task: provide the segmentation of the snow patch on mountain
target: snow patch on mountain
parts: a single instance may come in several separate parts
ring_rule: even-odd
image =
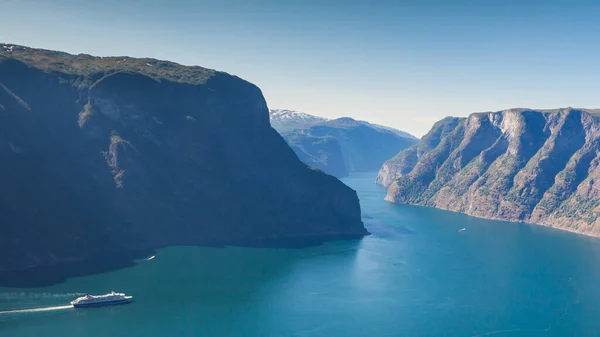
[[[308,128],[315,125],[325,123],[330,126],[352,126],[365,125],[381,131],[384,131],[393,133],[400,137],[416,140],[417,138],[406,132],[394,128],[371,123],[359,120],[355,120],[349,117],[345,117],[333,119],[324,118],[293,110],[283,109],[271,109],[269,113],[271,126],[279,132],[286,132],[298,129]]]
[[[294,120],[303,121],[317,121],[319,122],[323,121],[327,121],[328,119],[311,115],[306,113],[301,112],[292,110],[278,109],[274,109],[270,111],[270,120],[283,120],[290,121]]]
[[[296,129],[306,128],[316,124],[328,121],[328,119],[326,118],[314,116],[309,114],[297,111],[284,109],[271,109],[269,114],[271,125],[275,129],[280,132],[290,131]]]

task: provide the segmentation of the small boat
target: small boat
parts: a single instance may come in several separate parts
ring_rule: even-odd
[[[462,228],[457,231],[460,232],[466,231],[466,228]]]
[[[131,302],[133,297],[131,296],[127,296],[123,293],[117,293],[113,291],[112,292],[104,295],[92,295],[88,294],[84,296],[70,302],[75,308],[83,308],[105,306],[112,305],[125,304]]]

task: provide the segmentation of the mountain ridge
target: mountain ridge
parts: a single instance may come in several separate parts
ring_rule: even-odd
[[[269,123],[267,105],[259,88],[235,76],[199,67],[187,67],[164,61],[150,62],[145,59],[104,58],[76,55],[4,44],[0,46],[0,154],[3,164],[0,168],[0,229],[0,284],[9,271],[50,266],[115,254],[126,256],[132,251],[182,244],[222,245],[269,245],[277,241],[305,239],[314,242],[344,238],[356,238],[367,234],[360,217],[360,207],[356,193],[336,179],[304,165]]]
[[[376,182],[388,187],[387,201],[435,207],[485,218],[524,222],[549,226],[584,234],[600,236],[600,195],[591,187],[600,176],[600,120],[594,109],[581,109],[566,108],[553,110],[510,109],[496,112],[475,113],[466,118],[448,117],[436,123],[417,145],[403,151],[382,165]]]

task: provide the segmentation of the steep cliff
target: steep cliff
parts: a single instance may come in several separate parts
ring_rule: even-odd
[[[384,164],[379,173],[378,182],[389,187],[386,200],[399,203],[408,203],[435,207],[469,214],[480,217],[539,224],[600,237],[600,194],[595,186],[600,178],[600,118],[591,110],[566,108],[555,110],[537,111],[526,109],[515,109],[497,112],[471,114],[468,118],[447,118],[437,123],[420,143],[402,152]]]
[[[158,60],[76,55],[9,45],[0,46],[0,272],[83,260],[104,254],[176,244],[255,244],[287,239],[324,240],[366,235],[361,219],[357,194],[336,179],[301,163],[279,134],[270,127],[267,105],[259,89],[250,83],[225,73]]]

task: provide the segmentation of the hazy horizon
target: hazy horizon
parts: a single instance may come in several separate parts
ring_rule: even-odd
[[[361,2],[312,1],[294,2],[258,1],[251,4],[244,1],[178,1],[168,4],[160,1],[128,2],[109,0],[102,2],[62,0],[52,2],[36,0],[8,1],[1,3],[0,41],[34,47],[100,56],[121,55],[162,59],[189,65],[198,65],[237,75],[260,87],[270,108],[291,109],[329,118],[346,116],[396,128],[419,137],[426,133],[434,122],[446,116],[466,116],[472,112],[495,111],[518,107],[545,109],[566,107],[599,108],[600,101],[594,89],[600,74],[597,57],[600,48],[595,42],[600,24],[595,18],[599,4],[593,2],[539,1],[507,1],[500,3],[462,1],[451,4],[441,1],[403,2]]]

